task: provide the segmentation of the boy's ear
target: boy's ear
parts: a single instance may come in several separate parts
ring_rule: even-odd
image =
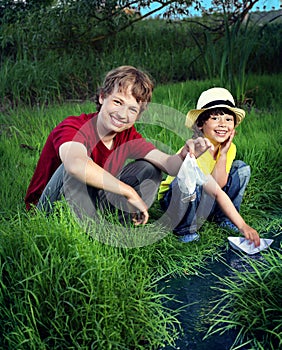
[[[102,106],[104,99],[104,95],[105,94],[101,93],[99,95],[99,102]]]

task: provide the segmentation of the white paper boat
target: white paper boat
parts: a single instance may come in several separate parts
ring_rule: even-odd
[[[240,250],[250,255],[255,254],[261,251],[266,249],[272,244],[273,240],[274,239],[260,239],[260,246],[255,248],[254,243],[250,244],[249,240],[246,239],[242,237],[228,237],[229,245],[230,243],[231,247],[237,250]]]

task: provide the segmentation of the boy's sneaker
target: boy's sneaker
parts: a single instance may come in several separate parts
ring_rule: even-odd
[[[219,224],[219,228],[220,226],[221,228],[231,230],[235,232],[239,232],[239,231],[238,227],[234,225],[231,221],[227,220],[223,221]]]
[[[196,232],[194,233],[192,233],[181,236],[178,236],[178,240],[183,243],[187,243],[195,241],[198,241],[200,239],[200,235]]]

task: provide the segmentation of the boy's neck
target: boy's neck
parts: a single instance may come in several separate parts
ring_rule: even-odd
[[[104,136],[100,135],[99,130],[98,133],[100,139],[103,143],[108,149],[112,149],[114,141],[114,139],[117,133],[116,132],[108,133],[108,134]]]
[[[112,148],[114,139],[117,133],[113,131],[110,131],[110,132],[101,127],[101,125],[99,122],[99,118],[96,126],[96,130],[98,134],[99,138],[108,149],[110,149]]]
[[[109,139],[102,139],[103,144],[110,150],[113,148],[114,140],[113,138]]]

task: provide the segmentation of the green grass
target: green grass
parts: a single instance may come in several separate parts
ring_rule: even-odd
[[[205,223],[200,230],[201,238],[200,242],[184,245],[179,243],[170,232],[159,226],[157,221],[162,212],[156,202],[150,211],[150,223],[144,227],[124,229],[120,226],[109,225],[107,221],[97,224],[93,223],[91,235],[87,235],[83,226],[78,224],[64,203],[58,204],[55,213],[47,218],[40,214],[28,215],[24,208],[24,196],[40,152],[51,129],[65,117],[95,110],[93,102],[56,105],[38,105],[32,108],[7,109],[1,112],[0,123],[1,192],[0,197],[0,257],[1,263],[0,286],[0,347],[12,349],[89,349],[99,349],[98,345],[104,349],[156,349],[165,344],[172,344],[182,330],[177,318],[182,305],[175,311],[168,308],[169,301],[174,297],[159,290],[159,281],[166,277],[190,276],[196,274],[213,259],[218,260],[227,247],[227,233],[211,223]],[[281,121],[280,100],[274,91],[265,105],[263,99],[254,104],[238,131],[235,141],[238,147],[238,156],[251,165],[252,175],[241,209],[245,220],[259,231],[263,237],[273,237],[280,240],[281,230]],[[176,152],[190,134],[183,126],[187,110],[194,107],[197,97],[202,90],[211,86],[209,80],[159,86],[155,90],[152,115],[145,115],[137,127],[148,139],[158,140],[161,146],[171,152]],[[273,80],[281,77],[251,78],[248,88],[259,96],[261,87],[276,85]],[[250,326],[239,333],[247,337],[257,332]],[[270,328],[268,323],[263,323],[261,331],[266,337]],[[259,265],[253,269],[261,272]]]
[[[172,339],[177,329],[168,329],[167,324],[178,324],[174,313],[166,309],[164,302],[170,298],[160,292],[155,293],[157,279],[144,260],[136,254],[117,249],[90,239],[67,213],[48,219],[38,216],[29,219],[15,218],[7,230],[1,230],[1,252],[1,321],[2,347],[17,349],[60,349],[64,348],[77,349],[99,348],[110,349],[142,349],[144,344],[158,344]]]
[[[240,329],[231,349],[238,349],[247,344],[251,345],[256,349],[269,349],[274,350],[282,347],[282,300],[281,296],[282,278],[281,262],[282,256],[281,251],[276,251],[271,249],[266,253],[262,253],[263,260],[246,259],[246,267],[245,271],[239,271],[234,268],[232,270],[232,277],[219,277],[219,285],[217,288],[221,295],[214,308],[211,312],[213,315],[212,325],[207,334],[209,336],[216,333],[222,334],[233,329]]]
[[[97,87],[109,70],[121,65],[130,64],[144,69],[152,75],[158,85],[174,82],[184,82],[188,80],[211,80],[215,85],[218,80],[226,87],[231,86],[233,95],[239,99],[245,97],[245,85],[249,80],[250,74],[281,74],[281,58],[278,54],[281,50],[282,24],[277,21],[265,26],[241,26],[241,30],[236,26],[227,27],[224,37],[218,32],[209,32],[200,25],[183,21],[168,21],[157,19],[149,19],[138,22],[131,28],[101,40],[93,41],[93,38],[105,33],[104,29],[92,24],[91,11],[87,14],[91,17],[81,22],[81,13],[75,18],[69,17],[70,29],[84,34],[80,37],[70,35],[68,29],[61,24],[72,12],[64,11],[63,16],[46,16],[44,10],[44,17],[34,15],[21,21],[21,26],[10,23],[3,24],[0,30],[1,41],[0,58],[0,106],[20,106],[59,102],[78,99],[83,100],[93,96]],[[264,100],[278,88],[264,90],[262,96]],[[190,91],[189,98],[194,95],[194,91]],[[205,25],[209,24],[205,18]],[[18,12],[20,18],[22,13]]]

